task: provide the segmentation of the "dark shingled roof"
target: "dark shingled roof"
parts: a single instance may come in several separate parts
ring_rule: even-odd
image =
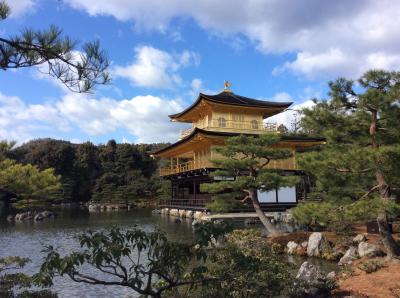
[[[211,136],[224,136],[228,137],[240,135],[242,133],[232,132],[226,132],[210,131],[201,129],[196,127],[189,135],[182,139],[174,143],[159,150],[150,153],[153,154],[158,154],[168,150],[193,138],[196,134],[201,133]],[[314,137],[294,136],[290,136],[282,135],[281,138],[282,141],[287,141],[298,142],[300,143],[306,141],[314,141],[318,142],[322,141],[326,141],[326,138],[322,137]],[[254,135],[252,134],[244,134],[247,135]]]
[[[200,93],[196,101],[190,106],[183,111],[175,114],[169,115],[170,118],[175,118],[180,116],[184,114],[190,110],[194,107],[203,99],[212,102],[231,105],[252,107],[269,108],[281,108],[283,109],[289,107],[293,102],[274,102],[270,101],[258,100],[238,95],[237,95],[232,92],[228,92],[224,91],[220,93],[215,95],[208,95]]]

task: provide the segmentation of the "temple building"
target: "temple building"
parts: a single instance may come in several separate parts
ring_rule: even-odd
[[[225,88],[221,93],[214,95],[208,95],[200,93],[195,102],[183,111],[169,116],[172,122],[180,122],[191,123],[191,127],[181,132],[179,141],[153,153],[153,156],[161,158],[164,165],[159,169],[160,176],[171,181],[171,198],[161,203],[161,207],[191,210],[205,210],[207,203],[211,201],[211,194],[201,192],[200,185],[214,180],[229,179],[234,179],[234,177],[213,177],[209,175],[215,168],[210,160],[217,158],[217,153],[212,149],[216,146],[223,146],[225,141],[229,137],[241,134],[256,135],[267,133],[279,134],[276,124],[269,122],[269,118],[286,110],[293,102],[276,102],[253,99],[235,94],[229,88],[230,84],[225,81]],[[279,147],[289,148],[293,152],[293,156],[289,159],[271,162],[268,166],[272,168],[284,170],[286,174],[302,176],[301,182],[298,186],[291,188],[282,188],[269,193],[259,192],[259,198],[262,208],[266,211],[280,211],[295,206],[299,200],[305,197],[309,186],[306,177],[296,163],[296,153],[309,147],[325,143],[323,138],[288,136],[282,135]],[[236,211],[252,211],[251,205]]]

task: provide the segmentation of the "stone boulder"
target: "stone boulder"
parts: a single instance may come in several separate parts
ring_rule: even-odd
[[[346,252],[344,255],[339,261],[338,266],[339,264],[341,266],[350,264],[359,257],[358,256],[357,248],[353,246],[351,246]]]
[[[295,254],[297,249],[299,245],[295,242],[293,241],[289,241],[286,246],[286,252],[289,254]]]
[[[51,211],[46,210],[40,213],[44,218],[55,218],[56,214],[55,213]]]
[[[329,280],[333,281],[336,280],[336,275],[335,271],[332,271],[330,272],[326,275],[326,279]]]
[[[369,257],[382,256],[383,254],[383,253],[377,246],[363,241],[364,242],[360,242],[358,246],[358,253],[360,257],[364,257],[365,256]]]
[[[363,242],[367,240],[366,235],[362,234],[359,234],[352,239],[353,243],[358,244],[361,242]]]
[[[13,215],[8,215],[7,218],[8,223],[9,222],[13,222],[15,220],[15,216]]]
[[[288,212],[284,214],[283,218],[283,222],[287,224],[291,224],[294,223],[294,219],[292,214]]]
[[[41,214],[43,213],[39,213],[34,216],[34,220],[35,222],[42,221],[46,218]]]
[[[177,219],[174,219],[174,222],[175,224],[179,224],[183,221],[179,218],[175,218]]]
[[[17,221],[22,221],[29,220],[33,219],[33,215],[29,210],[28,212],[24,212],[16,214],[15,219]]]
[[[319,232],[315,232],[310,235],[308,242],[307,251],[307,255],[311,257],[313,256],[318,257],[322,256],[322,255],[324,251],[325,250],[330,248],[330,245],[323,234]]]
[[[296,276],[296,279],[300,280],[306,283],[307,284],[313,284],[315,283],[322,278],[322,276],[318,268],[314,265],[306,261],[304,262],[303,262]]]
[[[301,243],[301,247],[305,249],[307,249],[308,243],[308,241],[304,241]]]

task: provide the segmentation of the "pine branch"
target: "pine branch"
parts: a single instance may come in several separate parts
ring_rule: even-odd
[[[373,192],[379,189],[380,185],[376,185],[374,186],[370,189],[362,196],[361,195],[360,199],[363,199],[367,197]]]
[[[367,168],[362,170],[356,171],[353,170],[349,168],[342,168],[328,167],[332,169],[333,169],[338,172],[343,173],[363,173],[370,172],[374,169],[372,168]]]

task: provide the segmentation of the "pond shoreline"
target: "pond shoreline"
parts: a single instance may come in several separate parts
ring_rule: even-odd
[[[0,242],[5,244],[0,247],[0,258],[12,255],[31,258],[32,262],[27,265],[23,272],[29,274],[37,273],[44,255],[42,251],[45,246],[51,245],[59,248],[64,254],[80,248],[76,240],[77,235],[88,230],[94,231],[98,230],[109,229],[114,226],[130,229],[136,226],[148,232],[158,227],[165,232],[170,240],[181,242],[191,242],[194,238],[194,230],[191,219],[181,219],[180,223],[175,223],[175,218],[153,213],[151,209],[120,210],[116,212],[91,212],[86,208],[58,208],[59,217],[38,222],[29,221],[11,223],[4,221],[0,224]],[[60,279],[52,290],[58,293],[60,297],[69,297],[73,296],[80,297],[109,296],[111,292],[115,297],[125,297],[133,294],[127,290],[116,287],[90,286],[73,283],[66,279]],[[296,256],[281,256],[286,260],[294,264],[297,269],[305,259],[319,267],[324,274],[336,269],[336,264],[314,258],[310,259]]]

